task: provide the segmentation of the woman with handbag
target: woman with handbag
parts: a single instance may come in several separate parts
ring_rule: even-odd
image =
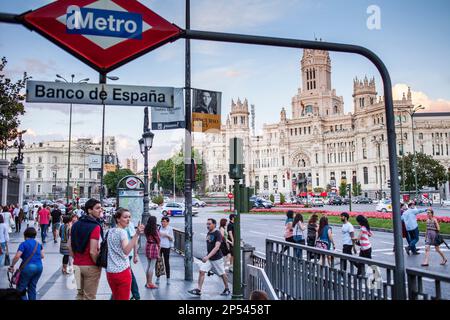
[[[221,219],[219,224],[220,224],[219,230],[222,236],[222,240],[221,244],[220,249],[222,253],[225,258],[224,260],[225,264],[225,269],[229,269],[230,265],[230,256],[231,258],[230,250],[230,246],[228,242],[228,234],[226,229],[227,223],[228,222],[226,218],[222,218],[224,219]]]
[[[8,270],[9,272],[14,273],[13,280],[18,291],[22,292],[26,291],[27,295],[22,296],[22,300],[36,300],[36,293],[37,283],[43,271],[42,259],[44,258],[44,252],[41,244],[35,240],[37,232],[33,227],[28,227],[24,233],[25,241],[20,244],[17,252]],[[14,267],[20,258],[22,262],[18,270],[15,271]]]
[[[67,268],[70,262],[70,251],[68,245],[68,240],[70,236],[71,222],[71,216],[67,215],[66,215],[64,216],[63,217],[63,225],[60,226],[59,235],[61,240],[60,243],[60,252],[63,256],[62,263],[62,273],[66,275],[69,274],[68,270]]]
[[[173,246],[174,238],[173,228],[169,225],[170,219],[167,217],[162,217],[161,221],[161,225],[159,229],[160,239],[160,259],[158,263],[160,264],[159,270],[165,271],[163,272],[159,272],[157,267],[156,277],[157,276],[156,284],[160,283],[159,282],[160,275],[163,275],[165,272],[167,284],[170,284],[170,251]]]
[[[143,225],[139,224],[135,233],[130,241],[128,239],[128,235],[126,229],[130,223],[131,215],[127,209],[119,208],[114,215],[114,219],[116,223],[115,227],[109,230],[106,236],[107,246],[107,263],[106,268],[107,276],[107,280],[112,292],[112,300],[129,300],[130,298],[132,281],[131,268],[129,257],[130,252],[134,249],[139,239],[139,235],[143,233],[144,229]]]
[[[430,207],[427,211],[428,218],[426,222],[426,228],[425,251],[425,255],[424,262],[420,265],[424,267],[429,267],[429,263],[430,249],[433,244],[437,253],[441,256],[442,260],[440,264],[444,266],[447,262],[446,258],[442,251],[440,250],[440,246],[443,242],[442,236],[440,234],[440,227],[439,223],[434,216],[434,212]]]
[[[156,289],[159,287],[153,284],[153,276],[156,264],[160,254],[160,236],[159,232],[157,228],[157,220],[155,216],[150,216],[147,223],[145,227],[144,233],[147,239],[145,251],[148,262],[148,266],[146,272],[146,278],[147,282],[145,286],[148,289]]]
[[[298,213],[297,215],[296,213],[293,223],[293,238],[294,242],[298,244],[305,245],[306,241],[305,240],[304,231],[306,230],[306,226],[304,222],[302,214]],[[294,253],[297,258],[301,258],[302,256],[302,249],[294,249]]]
[[[316,247],[320,249],[327,250],[331,250],[335,248],[336,247],[334,241],[332,232],[332,228],[329,226],[328,219],[326,216],[322,216],[319,221],[318,238],[316,242]],[[332,264],[332,258],[331,256],[327,256],[328,264],[330,267]],[[322,264],[323,265],[325,265],[325,256],[321,254]]]
[[[4,216],[0,213],[0,268],[4,266],[5,265],[9,265],[9,261],[7,264],[5,261],[8,254],[8,244],[9,238],[8,227],[4,220]]]

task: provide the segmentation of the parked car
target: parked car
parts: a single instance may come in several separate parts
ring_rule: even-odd
[[[318,206],[323,207],[325,204],[324,200],[322,198],[314,197],[316,198],[312,198],[310,202],[312,206]]]
[[[441,206],[450,206],[450,199],[448,200],[441,200]]]
[[[159,206],[151,201],[150,200],[149,205],[150,210],[154,210],[158,209]]]
[[[185,206],[181,203],[173,202],[169,202],[165,204],[164,205],[160,213],[164,216],[169,216],[173,217],[180,216],[184,216],[185,212]],[[193,206],[192,211],[192,215],[195,216],[199,213],[199,210]]]
[[[348,197],[342,199],[342,204],[345,205],[349,205],[350,203],[350,198],[346,198]]]
[[[343,199],[339,196],[333,196],[335,197],[330,197],[328,201],[328,205],[342,205],[343,203]]]
[[[361,204],[371,204],[373,203],[372,199],[364,197],[359,197],[361,198],[358,198],[356,203]]]
[[[201,200],[199,200],[196,198],[192,198],[192,205],[198,208],[199,207],[204,207],[206,206],[206,202]]]
[[[383,199],[381,200],[380,200],[376,207],[376,211],[380,212],[384,212],[384,213],[388,212],[392,212],[392,204],[391,200]]]
[[[258,197],[255,198],[251,197],[250,200],[251,205],[252,203],[252,207],[259,208],[264,208],[269,209],[273,207],[273,203],[269,200],[268,200]]]

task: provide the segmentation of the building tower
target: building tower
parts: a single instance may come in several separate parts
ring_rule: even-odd
[[[302,86],[304,91],[314,91],[318,90],[322,92],[325,91],[331,90],[331,60],[328,51],[318,50],[305,49],[303,55],[301,62]]]
[[[354,113],[364,110],[364,108],[370,105],[377,103],[377,93],[376,88],[375,81],[374,77],[369,81],[366,75],[363,80],[360,80],[356,77],[354,80],[353,98],[354,98]]]
[[[241,129],[248,130],[249,128],[249,116],[250,114],[248,108],[248,102],[246,98],[243,103],[242,103],[240,99],[238,97],[238,100],[235,104],[233,100],[232,102],[232,106],[230,114],[231,120],[231,125],[234,129],[243,130]]]

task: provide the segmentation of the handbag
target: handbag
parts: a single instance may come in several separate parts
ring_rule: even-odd
[[[5,261],[4,265],[7,266],[9,266],[11,263],[10,257],[9,253],[6,253],[5,256]]]
[[[155,273],[156,277],[159,277],[166,274],[165,268],[164,259],[161,255],[157,260],[155,267]]]
[[[24,269],[36,252],[39,244],[36,240],[36,244],[31,255],[30,255],[24,263],[22,263],[20,267],[14,273],[11,278],[11,282],[15,285],[17,286],[19,284],[21,271]]]
[[[439,246],[440,245],[445,242],[444,241],[444,240],[441,234],[439,233],[437,233],[435,240],[435,245]]]
[[[106,234],[105,238],[102,242],[100,247],[100,251],[96,261],[96,265],[103,268],[107,268],[108,252],[108,248],[107,239],[109,232],[109,230]]]

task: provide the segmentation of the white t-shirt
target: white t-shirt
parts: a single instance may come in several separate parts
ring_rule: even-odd
[[[125,229],[117,228],[113,228],[108,231],[107,239],[108,243],[108,255],[107,266],[106,271],[110,273],[119,273],[129,268],[130,266],[128,256],[124,252],[122,246],[122,241],[128,239],[127,233]]]
[[[353,242],[350,234],[353,232],[354,232],[354,228],[352,224],[350,222],[346,222],[342,227],[342,232],[343,236],[342,240],[344,245],[353,245]]]
[[[161,242],[160,244],[161,248],[169,248],[173,247],[173,241],[174,240],[170,241],[167,237],[163,236],[163,234],[168,234],[172,239],[174,239],[174,236],[173,229],[171,226],[167,226],[167,228],[163,228],[162,225],[159,231],[160,231],[160,236]]]

